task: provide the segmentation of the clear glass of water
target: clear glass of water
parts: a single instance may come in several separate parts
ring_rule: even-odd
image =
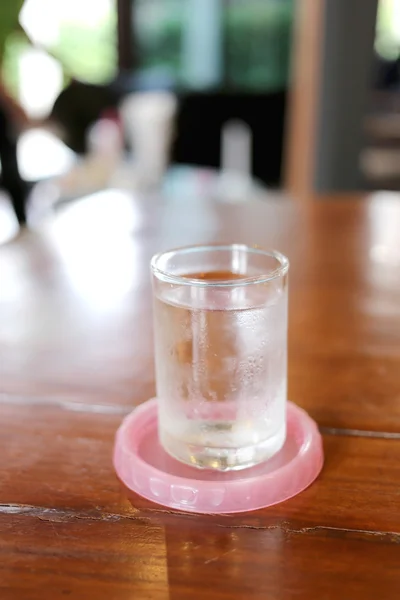
[[[180,461],[197,467],[224,471],[241,469],[255,465],[271,457],[281,449],[286,434],[287,360],[287,335],[288,259],[278,252],[234,244],[186,247],[156,255],[151,262],[153,278],[156,379],[159,412],[159,435],[161,444],[168,453]]]

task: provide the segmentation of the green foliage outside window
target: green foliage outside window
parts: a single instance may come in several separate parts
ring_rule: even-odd
[[[61,24],[58,41],[48,49],[55,58],[59,59],[64,70],[65,80],[68,81],[71,76],[92,83],[103,83],[108,81],[116,74],[117,68],[116,17],[115,13],[111,13],[94,28],[88,28],[78,23],[66,22]],[[19,84],[19,59],[22,53],[29,48],[29,44],[22,33],[13,33],[7,40],[3,69],[4,79],[9,89],[17,96]]]
[[[75,77],[93,83],[103,83],[111,79],[116,74],[117,58],[116,25],[116,16],[111,12],[110,15],[94,28],[89,29],[79,24],[66,22],[61,25],[59,40],[50,50],[55,57],[59,58],[67,73],[71,74]]]
[[[288,84],[293,12],[293,1],[271,0],[265,0],[256,2],[232,3],[226,5],[223,15],[223,35],[220,42],[226,44],[226,58],[225,71],[228,85],[241,89],[266,91],[283,88]],[[182,42],[187,15],[184,9],[185,3],[172,3],[168,12],[160,13],[157,17],[139,22],[136,33],[139,45],[140,67],[145,68],[162,67],[170,69],[178,81],[184,83],[181,78],[181,66],[183,47]]]

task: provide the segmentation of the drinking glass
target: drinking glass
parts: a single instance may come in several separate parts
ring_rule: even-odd
[[[289,262],[281,253],[238,244],[187,247],[155,255],[151,262],[153,281],[156,381],[158,401],[160,442],[167,453],[184,463],[198,467],[222,471],[235,470],[253,466],[271,457],[281,449],[286,434],[287,364],[287,285]]]

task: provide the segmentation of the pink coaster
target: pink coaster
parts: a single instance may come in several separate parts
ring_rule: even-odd
[[[248,469],[223,473],[207,470],[201,470],[182,464],[169,456],[159,445],[157,427],[157,402],[154,398],[141,405],[125,418],[117,433],[114,451],[114,465],[117,475],[128,488],[147,499],[162,505],[185,511],[204,513],[231,513],[249,511],[273,505],[293,497],[309,486],[322,470],[323,460],[322,440],[316,424],[304,411],[289,401],[287,412],[287,439],[281,451],[268,461]]]

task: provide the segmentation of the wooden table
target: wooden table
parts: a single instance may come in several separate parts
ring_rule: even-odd
[[[133,200],[124,193],[108,191],[60,210],[52,221],[0,248],[1,345],[0,462],[0,600],[54,600],[66,598],[102,600],[287,599],[398,599],[400,591],[400,197],[384,193],[358,199],[334,198],[298,206],[283,199],[240,205],[214,204],[194,201]],[[133,496],[129,502],[112,469],[111,456],[114,434],[124,414],[154,394],[149,258],[156,251],[183,244],[233,240],[280,248],[290,259],[289,397],[316,418],[324,435],[326,465],[317,482],[296,498],[272,508],[238,516],[200,516],[176,513]]]

